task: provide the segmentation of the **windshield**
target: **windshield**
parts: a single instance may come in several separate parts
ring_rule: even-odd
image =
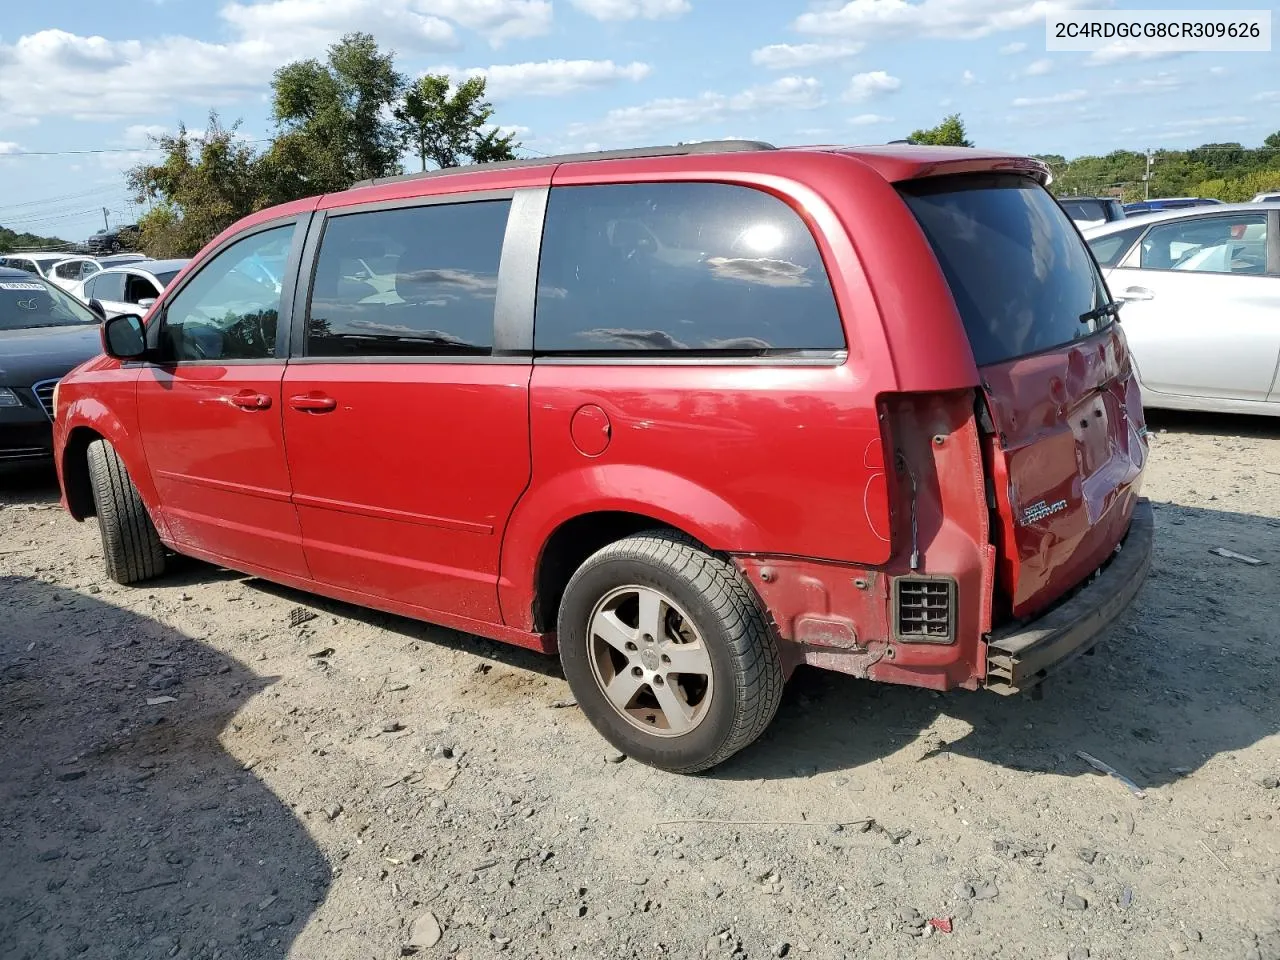
[[[927,179],[902,186],[904,198],[927,236],[952,292],[979,367],[1051,349],[1092,334],[1114,322],[1109,315],[1089,315],[1108,302],[1106,290],[1092,256],[1064,211],[1047,191],[1028,178],[1003,174]]]
[[[83,305],[57,287],[38,278],[26,279],[0,279],[0,330],[7,330],[100,323],[99,318]]]

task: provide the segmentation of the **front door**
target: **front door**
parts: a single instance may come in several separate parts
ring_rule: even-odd
[[[528,392],[530,359],[494,356],[494,318],[500,260],[511,199],[501,198],[330,214],[324,228],[306,322],[283,382],[284,423],[294,492],[308,565],[317,581],[424,610],[436,610],[476,620],[500,622],[497,587],[501,539],[508,518],[530,475]]]
[[[292,221],[252,233],[217,252],[166,301],[158,321],[158,361],[145,367],[138,381],[137,404],[141,437],[166,524],[176,544],[204,557],[237,566],[307,576],[285,455],[281,411],[281,383],[286,365],[276,349],[283,302],[287,311],[288,293],[242,268],[257,257],[289,252],[301,239],[302,227]]]
[[[1144,387],[1149,391],[1180,396],[1257,401],[1267,400],[1280,358],[1280,278],[1268,270],[1269,216],[1266,212],[1183,218],[1151,227],[1135,250],[1107,277],[1110,290],[1124,305],[1119,315]]]

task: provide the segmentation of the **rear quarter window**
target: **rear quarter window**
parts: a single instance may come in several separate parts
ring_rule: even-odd
[[[815,240],[805,222],[781,199],[748,187],[711,183],[659,183],[560,187],[551,190],[542,245],[535,322],[535,351],[553,354],[730,354],[759,355],[844,349],[845,340],[832,289]]]
[[[930,178],[905,185],[901,193],[929,241],[949,285],[978,365],[982,366],[1048,350],[1091,335],[1111,322],[1109,318],[1081,320],[1086,314],[1107,302],[1106,291],[1092,256],[1061,206],[1037,183],[1021,176],[971,176]]]

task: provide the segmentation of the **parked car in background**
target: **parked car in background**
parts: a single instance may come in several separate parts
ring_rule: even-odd
[[[1059,202],[1070,218],[1082,229],[1104,223],[1122,219],[1126,216],[1125,210],[1119,201],[1112,197],[1093,197],[1072,196],[1068,197],[1059,197]]]
[[[142,253],[122,253],[95,257],[98,263],[103,267],[120,266],[129,263],[134,263],[151,259],[146,255]]]
[[[73,291],[76,286],[103,269],[103,265],[93,258],[87,257],[69,257],[57,262],[47,269],[47,279],[65,290]]]
[[[1253,203],[1280,202],[1280,192],[1264,192],[1256,195],[1252,201]]]
[[[155,301],[168,284],[189,261],[185,259],[168,260],[146,260],[102,270],[77,287],[73,292],[82,300],[99,302],[107,318],[127,314],[143,314]]]
[[[518,161],[395,178],[258,212],[213,240],[142,318],[122,314],[104,325],[105,355],[63,381],[56,428],[64,503],[75,518],[98,517],[108,575],[125,584],[162,574],[166,548],[307,590],[549,652],[557,649],[578,704],[616,748],[642,762],[687,773],[712,767],[759,737],[776,711],[787,675],[802,662],[884,682],[1017,693],[1092,646],[1137,593],[1151,559],[1153,511],[1139,496],[1147,450],[1137,386],[1101,275],[1079,232],[1045,188],[1050,170],[1038,160],[978,150],[919,146],[788,149],[738,141]],[[393,297],[373,279],[394,277]]]
[[[1147,215],[1087,230],[1085,236],[1105,274],[1112,294],[1123,304],[1120,316],[1138,371],[1144,405],[1150,407],[1280,415],[1280,246],[1280,205],[1276,204],[1219,205]]]
[[[48,278],[53,265],[72,257],[68,252],[24,252],[6,254],[0,258],[0,267],[20,270],[39,277]]]
[[[1223,204],[1219,199],[1183,197],[1181,198],[1166,198],[1152,199],[1125,204],[1124,209],[1127,216],[1132,216],[1161,211],[1183,209],[1191,207]]]
[[[46,280],[24,271],[0,267],[0,466],[49,459],[52,453],[52,424],[56,383],[72,368],[101,352],[100,318],[66,292]]]
[[[99,231],[87,239],[86,246],[91,253],[116,253],[128,249],[137,243],[139,236],[139,229],[136,223]]]

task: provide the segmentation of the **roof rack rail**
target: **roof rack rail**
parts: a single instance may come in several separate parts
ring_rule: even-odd
[[[696,142],[671,145],[588,152],[465,165],[402,175],[367,179],[353,184],[352,188],[452,175],[483,170],[495,170],[588,161],[760,151],[777,149],[774,145],[761,141],[735,139]]]

